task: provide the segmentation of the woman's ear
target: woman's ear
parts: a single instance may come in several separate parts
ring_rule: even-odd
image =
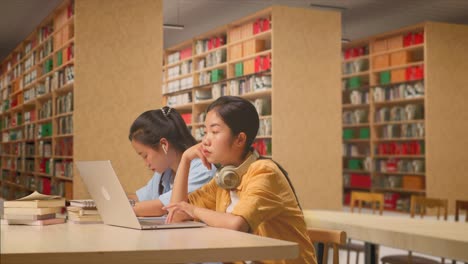
[[[240,132],[236,138],[235,142],[237,146],[244,147],[246,143],[247,137],[247,136],[244,132]]]
[[[165,138],[161,138],[159,143],[160,143],[161,146],[165,154],[167,155],[167,154],[169,147],[169,141]]]

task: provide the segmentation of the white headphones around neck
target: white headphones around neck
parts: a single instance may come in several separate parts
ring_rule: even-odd
[[[241,181],[241,177],[246,173],[250,165],[258,159],[259,155],[257,151],[253,151],[243,163],[237,167],[229,165],[219,168],[215,176],[215,180],[218,186],[225,189],[230,190],[238,187]]]

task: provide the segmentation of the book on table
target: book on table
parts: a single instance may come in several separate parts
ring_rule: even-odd
[[[99,213],[96,208],[81,207],[69,206],[67,207],[67,211],[69,214],[72,213],[80,215],[95,215],[99,214]]]
[[[88,199],[80,199],[78,200],[70,200],[70,206],[74,207],[89,208],[95,209],[96,208],[96,204],[95,204],[94,200]]]
[[[36,191],[25,197],[16,200],[4,202],[4,214],[2,222],[3,224],[18,225],[47,225],[65,223],[65,218],[58,218],[56,214],[62,212],[62,210],[65,206],[65,199],[59,196],[41,194]]]
[[[8,201],[4,201],[4,208],[36,208],[57,207],[65,207],[65,199],[59,196],[47,195],[41,194],[36,191],[31,194],[25,197],[16,200]]]
[[[68,219],[70,222],[78,224],[102,223],[102,220],[96,207],[87,207],[94,204],[88,202],[85,204],[86,203],[82,203],[80,204],[87,206],[85,207],[73,206],[69,206],[67,207]]]
[[[36,226],[43,225],[48,225],[65,223],[65,219],[63,218],[51,218],[49,219],[37,220],[17,219],[2,219],[2,224],[15,225],[32,225]]]
[[[50,213],[52,214],[36,215],[24,215],[8,214],[4,215],[4,219],[9,220],[14,220],[12,219],[19,220],[42,220],[56,218],[56,214],[54,213]]]
[[[62,207],[52,207],[36,208],[16,207],[5,207],[4,210],[4,214],[7,215],[42,215],[47,214],[60,213],[62,209]]]

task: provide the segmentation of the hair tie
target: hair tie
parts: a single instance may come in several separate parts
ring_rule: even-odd
[[[166,106],[162,108],[161,109],[161,110],[163,114],[167,119],[168,117],[168,116],[170,113],[172,109],[173,108],[171,108],[167,106]]]

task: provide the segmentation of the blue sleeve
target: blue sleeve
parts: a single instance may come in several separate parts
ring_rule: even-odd
[[[188,192],[190,193],[198,189],[210,181],[214,176],[216,172],[216,168],[213,164],[210,171],[205,167],[200,159],[194,159],[191,163],[190,173],[189,177],[188,186]]]
[[[201,187],[207,183],[212,179],[215,174],[216,170],[215,166],[213,164],[211,170],[208,170],[203,164],[200,159],[193,159],[191,163],[189,171],[188,188],[189,193],[194,191]],[[168,205],[170,202],[171,197],[172,191],[168,191],[160,196],[159,198],[163,205]]]
[[[153,176],[148,182],[146,185],[136,191],[136,194],[140,202],[141,201],[158,199],[159,197],[158,191],[158,187],[161,176],[159,173],[155,172]]]

